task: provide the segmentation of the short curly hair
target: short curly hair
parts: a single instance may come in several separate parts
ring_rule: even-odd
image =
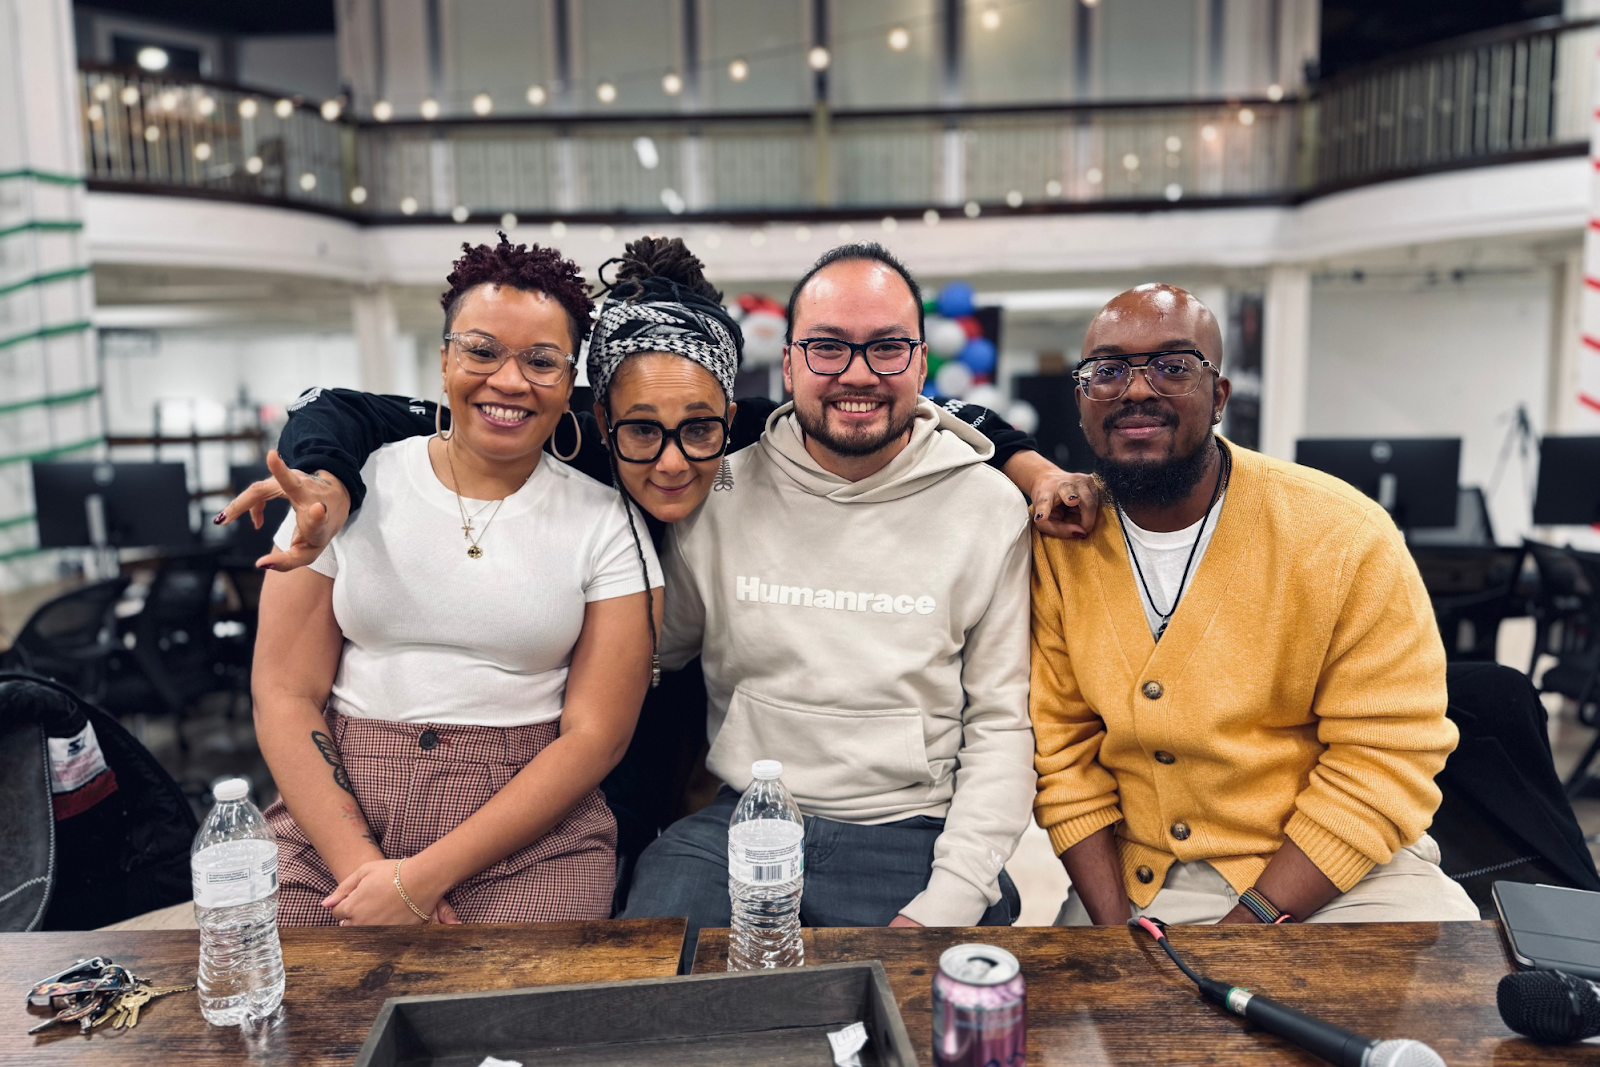
[[[446,280],[450,287],[440,298],[445,314],[444,333],[450,332],[461,302],[467,293],[481,285],[489,284],[544,294],[561,305],[568,315],[574,354],[580,348],[590,329],[593,302],[577,265],[555,249],[533,245],[512,244],[504,231],[498,231],[500,241],[496,246],[462,244],[463,255],[453,263],[453,268]]]

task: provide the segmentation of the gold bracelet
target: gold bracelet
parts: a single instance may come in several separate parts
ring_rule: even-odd
[[[393,883],[400,896],[413,913],[422,919],[425,924],[432,922],[432,917],[419,909],[411,899],[402,885],[400,874],[401,865],[403,862],[403,858],[396,862],[394,870]]]

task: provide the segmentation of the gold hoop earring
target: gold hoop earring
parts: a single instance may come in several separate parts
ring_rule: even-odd
[[[579,454],[582,444],[582,436],[581,425],[575,413],[569,407],[565,414],[571,417],[574,428],[575,443],[574,447],[569,454],[564,455],[557,450],[554,431],[551,438],[551,453],[559,460],[570,463]],[[557,428],[559,428],[560,420],[558,419]]]
[[[442,429],[442,412],[449,409],[447,392],[441,389],[441,401],[436,407],[435,421],[436,435],[442,441],[448,442],[454,434],[454,426],[448,434]]]

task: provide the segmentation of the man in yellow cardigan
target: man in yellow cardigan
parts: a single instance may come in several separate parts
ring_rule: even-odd
[[[1074,883],[1057,924],[1117,924],[1146,911],[1169,922],[1411,921],[1479,918],[1466,893],[1439,870],[1437,848],[1425,832],[1441,798],[1433,780],[1458,738],[1446,716],[1445,657],[1425,590],[1398,530],[1379,505],[1338,479],[1223,442],[1213,433],[1231,389],[1221,370],[1221,334],[1209,309],[1181,288],[1151,284],[1117,296],[1091,323],[1078,372],[1078,414],[1113,503],[1091,534],[1079,542],[1034,537],[1032,713],[1039,778],[1035,812]]]

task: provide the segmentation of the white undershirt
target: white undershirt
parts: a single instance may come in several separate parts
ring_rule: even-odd
[[[1146,531],[1137,525],[1123,512],[1118,513],[1138,565],[1133,578],[1153,637],[1158,633],[1164,621],[1158,610],[1170,612],[1183,593],[1192,585],[1220,517],[1226,495],[1225,491],[1206,517],[1181,530],[1169,532]],[[1192,547],[1194,556],[1185,582],[1184,571]],[[1206,526],[1195,549],[1195,539],[1203,522]]]
[[[590,602],[636,594],[647,586],[638,555],[644,554],[651,588],[662,584],[656,556],[642,517],[634,515],[640,541],[636,548],[619,492],[545,456],[522,488],[499,504],[468,499],[459,503],[432,470],[425,437],[415,437],[377,449],[361,470],[369,491],[364,502],[310,568],[333,579],[332,607],[345,640],[329,703],[346,716],[394,721],[508,727],[555,721],[562,715],[568,666]],[[465,506],[483,555],[469,559],[460,513]],[[277,538],[286,545],[295,525],[291,512]]]

